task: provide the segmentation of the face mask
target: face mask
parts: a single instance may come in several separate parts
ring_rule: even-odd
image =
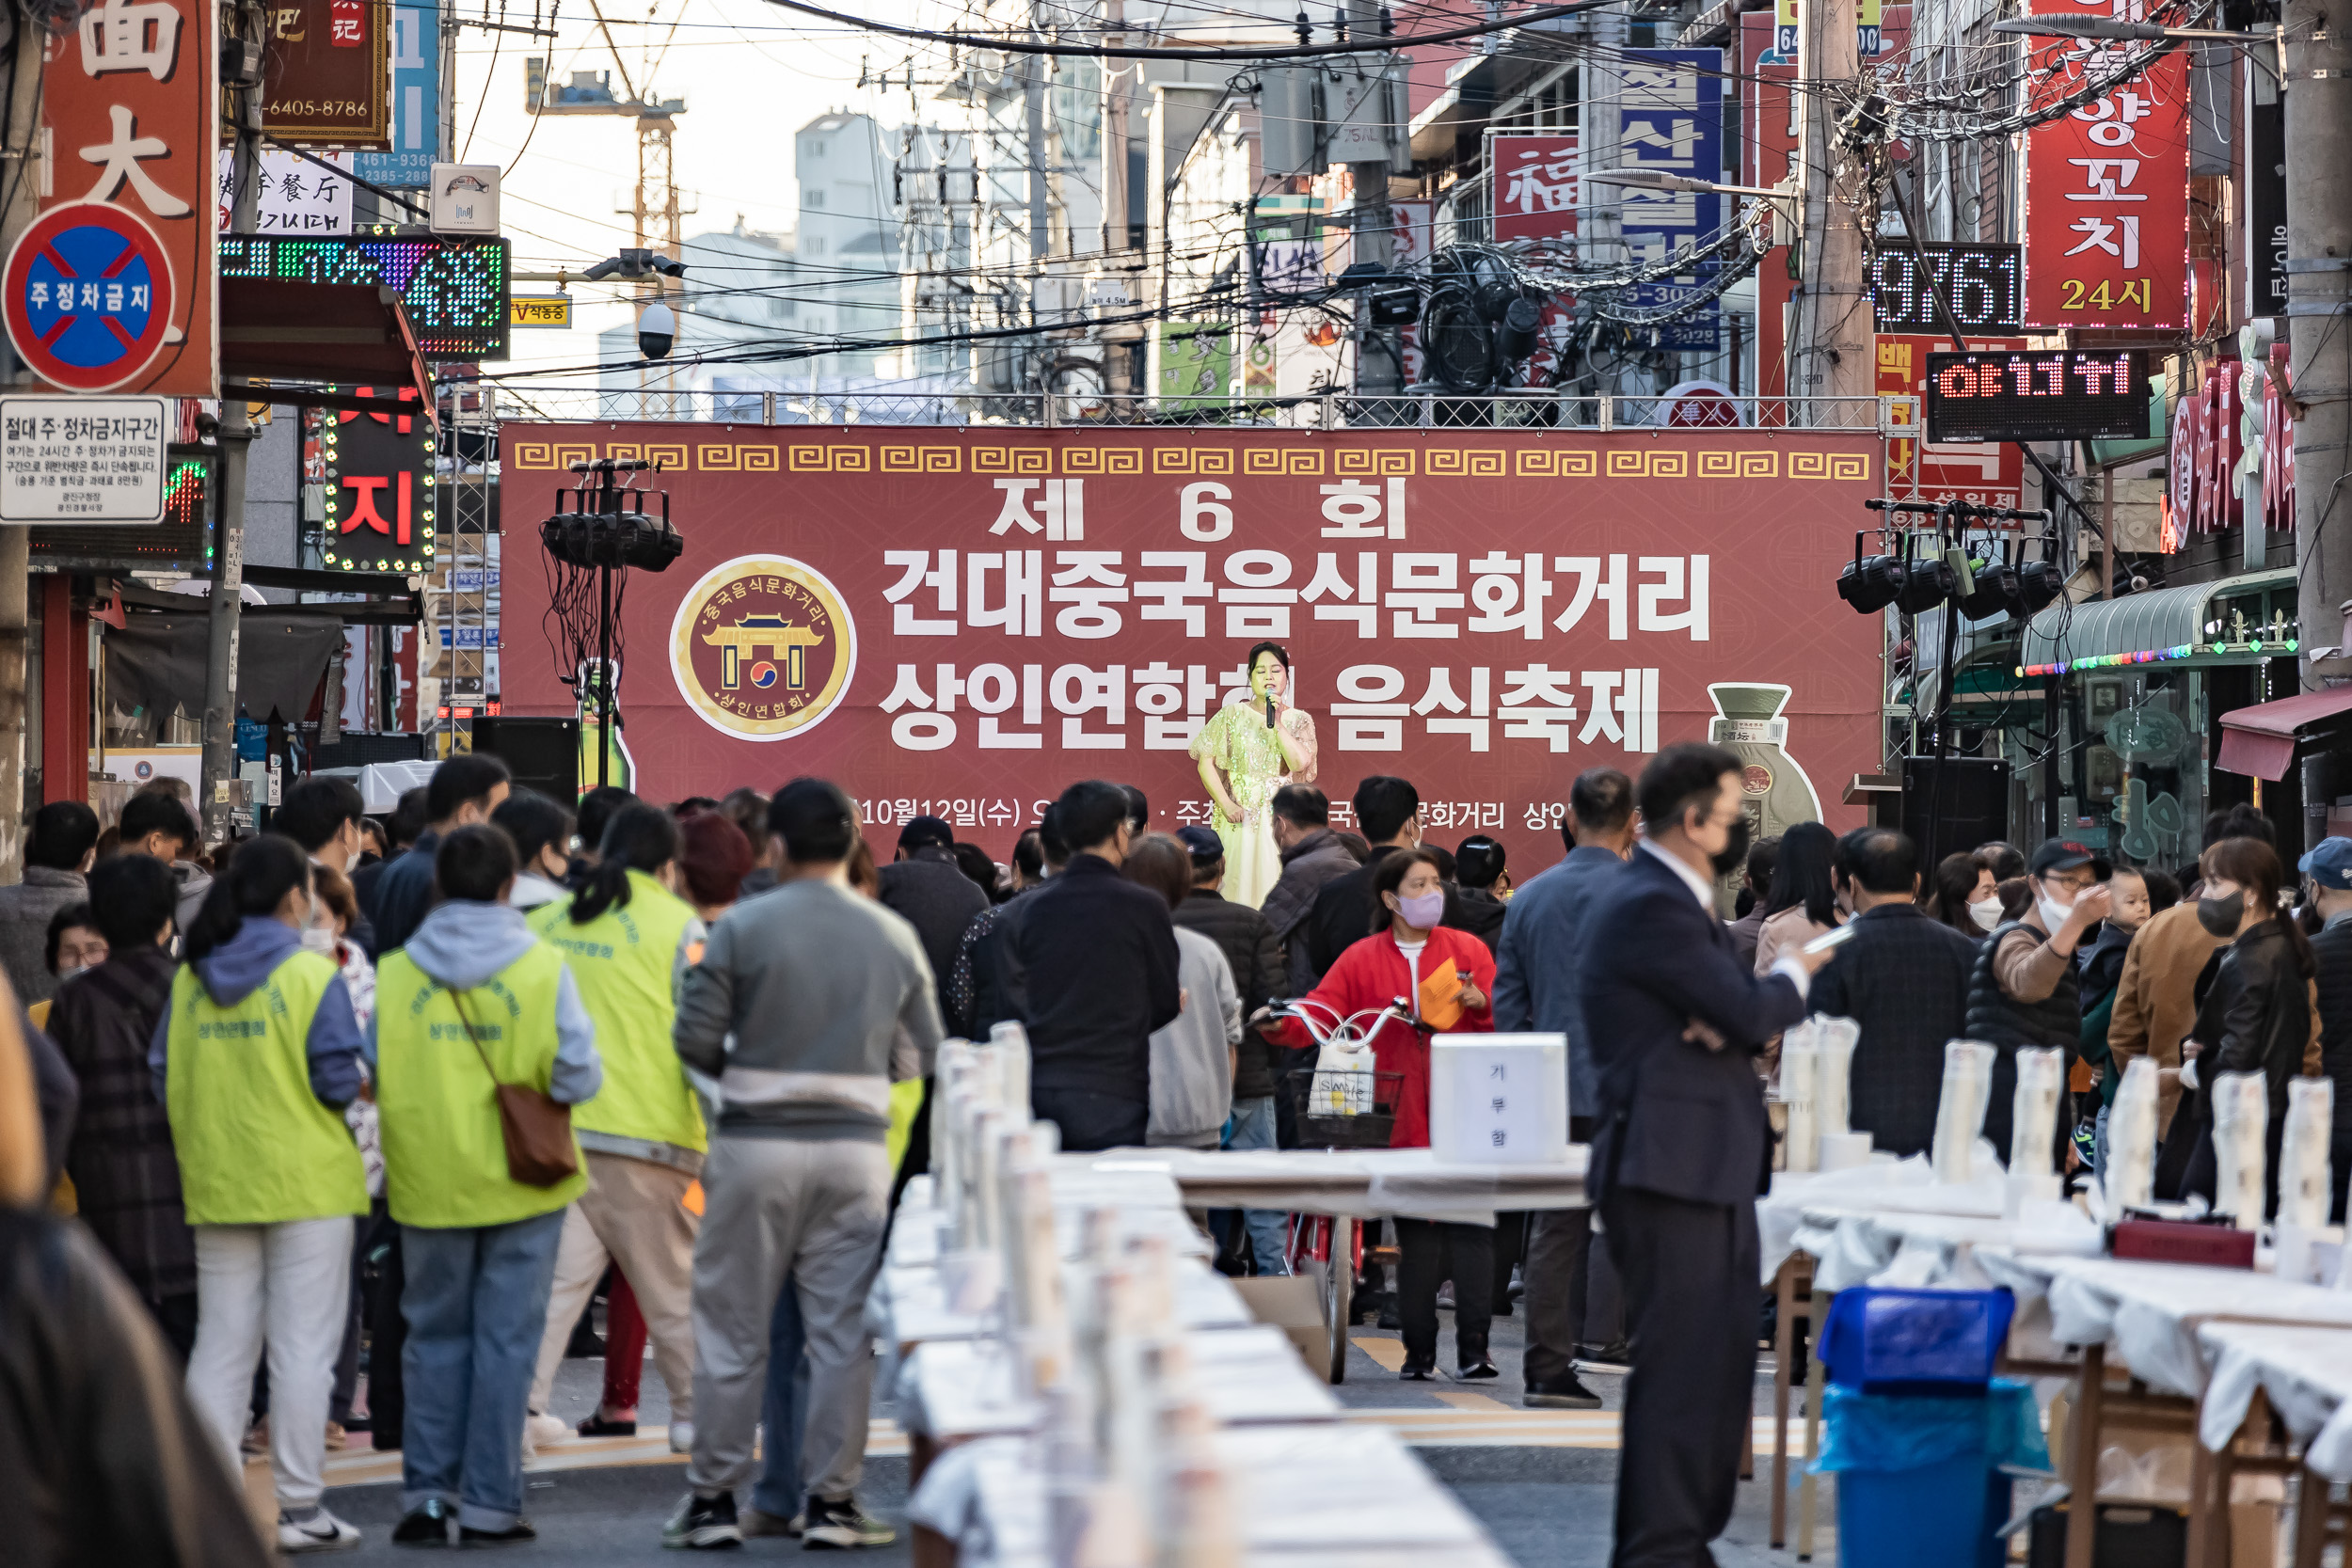
[[[332,927],[314,925],[304,927],[300,933],[301,945],[310,951],[331,956],[335,949],[338,938]]]
[[[1423,929],[1435,927],[1441,923],[1444,911],[1444,894],[1441,889],[1422,895],[1399,897],[1399,912],[1407,925]]]
[[[2001,922],[2002,907],[1997,897],[1970,904],[1968,908],[1971,919],[1980,929],[1989,932],[1995,928]]]
[[[1751,825],[1743,812],[1730,825],[1725,847],[1710,857],[1710,863],[1718,875],[1729,875],[1741,869],[1745,864],[1751,838]]]
[[[2041,894],[2037,899],[2037,906],[2044,925],[2050,932],[2055,933],[2064,923],[2071,911],[2073,905],[2073,899],[2062,902]]]
[[[61,983],[95,967],[95,965],[79,965],[61,969],[57,973],[57,980]]]
[[[2230,938],[2238,934],[2245,913],[2242,897],[2237,894],[2228,895],[2201,897],[2198,902],[2197,912],[2201,926],[2216,938]]]

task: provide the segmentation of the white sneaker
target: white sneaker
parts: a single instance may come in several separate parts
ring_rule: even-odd
[[[527,1416],[524,1425],[523,1445],[527,1458],[539,1448],[562,1442],[573,1436],[572,1429],[562,1419],[547,1413],[534,1413]]]
[[[362,1534],[357,1528],[338,1518],[322,1507],[309,1521],[301,1524],[293,1523],[281,1511],[277,1524],[277,1544],[280,1552],[292,1554],[353,1549],[362,1544]]]
[[[691,1420],[675,1420],[668,1426],[668,1442],[671,1452],[678,1454],[691,1454],[696,1431]]]

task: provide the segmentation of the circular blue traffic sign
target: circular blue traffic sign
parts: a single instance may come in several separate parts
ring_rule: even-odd
[[[76,202],[60,205],[40,215],[13,246],[0,274],[0,311],[16,352],[41,379],[65,389],[88,392],[119,388],[145,372],[162,347],[174,312],[175,289],[169,261],[154,231],[136,214],[109,202]]]

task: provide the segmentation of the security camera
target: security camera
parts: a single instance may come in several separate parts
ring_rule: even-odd
[[[664,303],[657,300],[646,306],[640,318],[638,327],[638,341],[641,352],[645,357],[658,359],[665,356],[671,352],[676,334],[675,313]]]

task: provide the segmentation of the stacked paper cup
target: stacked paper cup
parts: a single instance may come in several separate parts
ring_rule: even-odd
[[[2062,1186],[2053,1164],[2058,1108],[2065,1087],[2064,1052],[2055,1048],[2028,1049],[2016,1053],[2017,1085],[2013,1096],[2011,1143],[2004,1206],[2005,1217],[2016,1218],[2026,1201],[2059,1197]]]
[[[1787,1115],[1784,1168],[1790,1173],[1808,1173],[1817,1168],[1820,1141],[1817,1117],[1820,1053],[1815,1032],[1808,1020],[1788,1029],[1783,1036],[1780,1062],[1780,1092]]]
[[[1995,1048],[1988,1044],[1957,1039],[1948,1042],[1931,1158],[1935,1177],[1939,1183],[1964,1184],[1972,1179],[1975,1144],[1980,1132],[1988,1106]]]
[[[1819,1132],[1818,1169],[1827,1172],[1867,1165],[1873,1147],[1870,1133],[1850,1130],[1852,1059],[1859,1037],[1859,1024],[1851,1019],[1820,1016],[1809,1021],[1815,1027],[1819,1049],[1815,1119]]]
[[[2268,1110],[2267,1078],[2263,1073],[2217,1073],[2210,1087],[2214,1119],[2214,1143],[2217,1170],[2216,1212],[2232,1216],[2239,1229],[2255,1229],[2262,1225],[2265,1205],[2265,1139]]]
[[[2159,1070],[2153,1059],[2141,1054],[2128,1063],[2108,1116],[2107,1141],[2101,1179],[2107,1223],[2119,1223],[2130,1210],[2146,1208],[2152,1201],[2157,1136]]]
[[[2312,1229],[2328,1225],[2331,1200],[2332,1081],[2326,1078],[2298,1077],[2289,1082],[2289,1097],[2281,1145],[2277,1225]]]

